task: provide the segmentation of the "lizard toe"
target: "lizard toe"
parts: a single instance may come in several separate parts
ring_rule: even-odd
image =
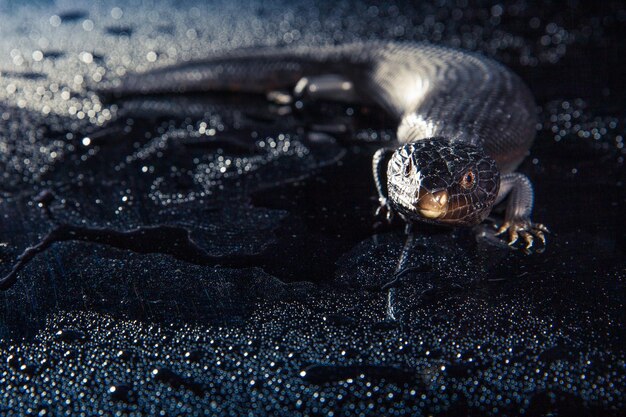
[[[531,249],[532,248],[534,243],[534,239],[533,234],[527,231],[521,231],[520,234],[522,237],[524,241],[525,245],[524,249],[527,251]]]

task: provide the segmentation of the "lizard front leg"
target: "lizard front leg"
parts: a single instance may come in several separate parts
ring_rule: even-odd
[[[388,222],[391,222],[394,213],[388,200],[388,193],[386,177],[387,164],[394,151],[392,149],[382,148],[376,151],[373,157],[372,162],[373,177],[376,185],[379,199],[379,206],[376,211],[376,216],[383,215]]]
[[[545,233],[549,232],[547,228],[542,224],[538,223],[533,223],[530,218],[532,211],[534,200],[534,193],[531,181],[525,175],[518,173],[510,173],[501,176],[499,192],[495,202],[497,204],[503,201],[508,197],[504,224],[496,231],[496,236],[503,234],[508,231],[509,239],[508,244],[512,246],[517,242],[520,237],[524,240],[526,251],[533,246],[535,238],[539,239],[544,246],[546,242]]]

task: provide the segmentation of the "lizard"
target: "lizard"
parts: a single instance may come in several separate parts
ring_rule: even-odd
[[[409,224],[421,222],[451,226],[473,226],[483,222],[495,206],[506,200],[504,222],[497,228],[495,235],[506,235],[507,244],[514,246],[520,241],[529,250],[538,239],[545,247],[547,227],[531,220],[534,198],[533,186],[528,177],[515,171],[528,153],[535,137],[536,108],[533,96],[520,77],[498,62],[478,54],[426,43],[369,41],[341,45],[245,48],[222,53],[202,60],[192,61],[127,75],[99,89],[100,93],[116,97],[157,93],[236,92],[267,94],[275,100],[287,102],[289,98],[277,92],[292,89],[291,97],[333,100],[356,104],[375,103],[397,122],[397,146],[380,148],[373,156],[372,169],[379,202],[377,213],[390,221],[396,214]]]

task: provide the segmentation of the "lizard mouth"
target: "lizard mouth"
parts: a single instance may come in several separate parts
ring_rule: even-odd
[[[421,195],[415,206],[418,211],[424,218],[433,219],[439,218],[446,214],[448,207],[448,194],[446,190],[442,190],[434,193],[426,192]]]

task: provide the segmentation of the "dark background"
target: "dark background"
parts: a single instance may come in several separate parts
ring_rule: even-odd
[[[324,2],[134,3],[120,6],[125,16],[112,20],[114,3],[0,3],[0,17],[5,33],[0,50],[0,215],[0,271],[7,278],[29,246],[41,245],[0,298],[0,414],[111,413],[181,415],[619,415],[624,413],[624,294],[626,229],[624,180],[626,9],[620,2],[422,2],[418,4],[342,2],[331,5]],[[373,216],[377,201],[370,170],[371,154],[394,137],[394,128],[378,109],[309,103],[301,113],[280,116],[262,97],[226,96],[150,97],[103,104],[90,92],[95,81],[72,85],[75,73],[88,78],[104,67],[104,80],[114,78],[123,54],[128,54],[127,70],[142,70],[181,59],[208,56],[216,50],[256,44],[319,43],[371,39],[427,41],[478,51],[503,62],[524,78],[536,97],[540,119],[536,142],[520,170],[531,178],[537,191],[534,219],[552,229],[546,249],[529,255],[493,245],[476,235],[492,226],[465,231],[418,226],[415,240],[406,247],[402,224],[380,225]],[[403,248],[407,249],[409,271],[392,290],[380,288],[393,277]],[[101,103],[91,121],[67,109],[78,102],[86,112]],[[330,135],[319,132],[324,124],[348,126],[347,133]],[[58,98],[52,83],[71,92],[69,100]],[[156,63],[144,63],[146,48],[154,48]],[[96,120],[111,108],[111,120]],[[177,59],[168,47],[178,48]]]

